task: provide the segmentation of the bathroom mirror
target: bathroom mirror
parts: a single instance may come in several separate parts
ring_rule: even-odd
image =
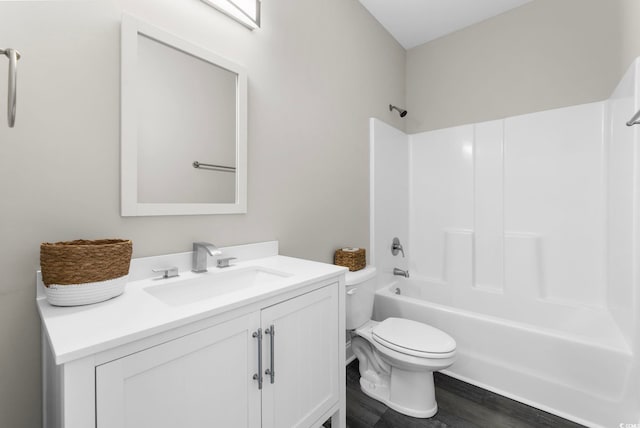
[[[121,215],[126,216],[224,214],[246,213],[247,151],[247,76],[242,67],[203,48],[128,15],[124,15],[122,20],[121,73]]]

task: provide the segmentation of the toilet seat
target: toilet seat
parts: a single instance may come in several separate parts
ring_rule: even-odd
[[[452,337],[440,330],[431,326],[411,320],[399,318],[388,318],[375,326],[371,331],[372,337],[378,344],[403,354],[424,358],[449,358],[455,352],[456,346],[456,342]]]

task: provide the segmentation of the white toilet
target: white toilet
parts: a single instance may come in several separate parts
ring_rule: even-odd
[[[352,350],[359,362],[361,390],[369,396],[384,403],[389,407],[401,413],[418,418],[427,418],[433,416],[437,411],[433,378],[433,371],[445,369],[454,362],[456,346],[455,340],[447,334],[426,324],[402,318],[389,318],[381,322],[371,321],[375,291],[376,268],[369,266],[362,270],[346,273],[346,328],[352,331]]]

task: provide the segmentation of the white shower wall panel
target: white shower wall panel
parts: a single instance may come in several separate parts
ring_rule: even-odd
[[[607,174],[603,131],[604,103],[595,103],[488,122],[410,135],[410,240],[412,277],[422,280],[430,287],[425,292],[440,296],[443,302],[458,308],[507,319],[582,337],[589,342],[598,343],[624,351],[630,348],[607,306],[606,255],[607,245]]]
[[[504,205],[506,242],[509,246],[509,234],[531,233],[540,237],[536,244],[539,258],[538,293],[540,298],[575,304],[604,306],[606,293],[605,270],[605,183],[603,133],[603,103],[594,103],[512,117],[504,121],[505,154],[504,159],[505,183]],[[508,249],[506,264],[512,263]]]
[[[418,134],[410,136],[410,156],[411,160],[410,189],[411,270],[415,275],[437,283],[445,283],[447,269],[445,255],[447,244],[447,233],[467,233],[473,229],[473,191],[474,187],[473,166],[473,126],[469,125]],[[459,270],[470,270],[471,266],[458,266]]]
[[[474,230],[475,234],[474,245],[474,286],[480,289],[502,291],[504,284],[504,216],[503,199],[504,179],[503,156],[504,152],[503,121],[492,121],[475,125],[474,152]]]
[[[607,248],[607,301],[610,311],[627,341],[631,342],[633,336],[634,316],[633,305],[629,304],[635,300],[634,288],[634,251],[633,244],[634,222],[634,210],[629,208],[634,206],[634,164],[636,156],[637,126],[629,127],[623,125],[629,118],[629,112],[637,111],[640,107],[635,85],[640,62],[636,61],[625,75],[609,100],[605,120],[610,132],[605,137],[607,144],[608,191],[607,198],[607,217],[608,225]]]
[[[378,270],[378,275],[381,285],[389,282],[394,266],[403,269],[408,269],[408,258],[401,255],[393,256],[391,252],[392,239],[398,237],[406,253],[410,255],[409,240],[409,176],[408,159],[409,155],[408,136],[395,128],[373,117],[370,121],[370,141],[371,201],[371,234],[370,263],[376,266]]]

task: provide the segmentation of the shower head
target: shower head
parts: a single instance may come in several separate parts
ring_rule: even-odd
[[[389,107],[389,109],[390,111],[397,110],[401,118],[404,118],[407,114],[407,110],[402,109],[397,107],[390,104]]]

